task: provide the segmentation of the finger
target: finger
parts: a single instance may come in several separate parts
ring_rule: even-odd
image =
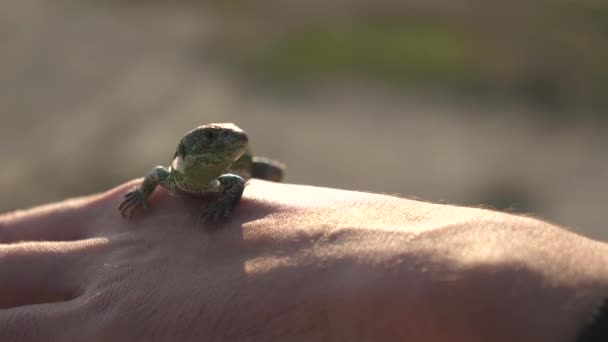
[[[84,291],[91,276],[92,261],[98,258],[98,250],[108,244],[108,240],[104,238],[91,239],[72,242],[34,242],[6,245],[0,245],[0,308],[4,308],[73,299]]]
[[[80,239],[85,237],[85,231],[83,228],[87,221],[87,217],[90,217],[90,210],[86,210],[86,206],[85,199],[76,199],[43,206],[27,210],[19,211],[0,216],[0,243],[11,243],[23,241],[68,241]]]
[[[87,325],[85,324],[86,312],[83,300],[77,299],[71,301],[55,303],[42,304],[25,306],[9,309],[0,310],[0,341],[7,342],[15,342],[46,341],[50,342],[59,341],[82,341],[84,336],[86,336],[86,332],[82,331]]]
[[[113,217],[115,213],[114,203],[123,195],[126,190],[132,188],[140,179],[119,186],[104,193],[42,206],[30,209],[0,215],[0,244],[24,241],[73,241],[98,236],[108,225],[103,226],[96,223],[95,219],[101,217]]]

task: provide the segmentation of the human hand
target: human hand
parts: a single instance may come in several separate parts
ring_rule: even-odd
[[[116,209],[124,193],[136,185],[133,181],[105,193],[0,216],[0,341],[85,341],[314,340],[501,341],[569,341],[608,288],[608,247],[537,220],[484,210],[426,203],[382,195],[266,182],[253,180],[229,219],[214,227],[197,225],[197,210],[200,200],[170,195],[161,188],[151,197],[148,210],[131,221],[122,220]]]

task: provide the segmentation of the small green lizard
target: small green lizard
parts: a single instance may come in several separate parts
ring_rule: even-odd
[[[200,214],[201,223],[216,221],[222,217],[227,217],[241,197],[248,179],[252,177],[281,182],[285,166],[281,163],[270,159],[253,156],[248,148],[248,136],[243,130],[231,123],[216,123],[197,127],[184,135],[178,145],[170,167],[157,166],[148,172],[140,186],[127,193],[124,200],[118,208],[124,218],[131,218],[135,210],[140,207],[146,208],[146,200],[154,191],[159,184],[174,193],[182,193],[196,196],[213,195],[218,196],[217,200],[203,207]]]

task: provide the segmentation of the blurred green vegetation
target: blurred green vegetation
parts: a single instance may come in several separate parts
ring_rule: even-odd
[[[335,26],[312,28],[287,35],[257,56],[251,67],[261,73],[275,77],[317,78],[323,75],[339,74],[344,75],[360,75],[393,81],[432,80],[445,82],[456,81],[469,81],[477,75],[475,56],[471,54],[472,44],[456,32],[438,27],[395,25],[361,25],[355,27]]]
[[[328,79],[356,79],[385,81],[392,86],[431,86],[458,93],[464,92],[479,96],[510,97],[546,107],[553,112],[563,109],[571,113],[573,108],[582,107],[585,113],[602,116],[608,106],[605,94],[608,90],[608,1],[581,1],[549,0],[504,2],[459,1],[447,3],[432,1],[426,3],[356,0],[334,6],[320,1],[309,1],[305,6],[288,0],[283,3],[268,0],[247,2],[231,0],[217,2],[212,6],[223,15],[215,47],[220,60],[243,77],[284,85],[317,84]]]

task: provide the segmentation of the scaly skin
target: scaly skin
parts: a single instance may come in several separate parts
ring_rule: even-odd
[[[248,149],[248,138],[245,132],[232,123],[220,123],[200,126],[184,135],[177,147],[171,167],[156,166],[147,173],[141,185],[125,195],[125,199],[118,208],[124,218],[130,218],[139,207],[146,208],[146,200],[154,191],[158,185],[162,186],[175,193],[183,193],[196,196],[212,194],[218,197],[217,201],[202,207],[199,220],[203,223],[213,222],[228,215],[241,198],[247,180],[252,177],[265,179],[273,181],[282,181],[284,165],[280,163],[269,159],[253,156]]]
[[[265,157],[253,156],[248,149],[238,160],[234,162],[230,168],[229,172],[234,173],[246,179],[252,178],[256,178],[268,180],[276,182],[282,182],[284,171],[286,167],[283,163]]]

